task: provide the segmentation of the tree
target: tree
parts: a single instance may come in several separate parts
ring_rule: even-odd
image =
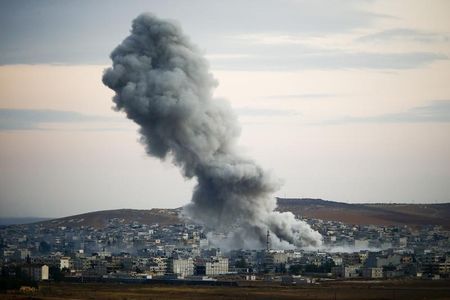
[[[49,244],[45,241],[41,241],[39,245],[39,251],[42,253],[46,254],[50,252],[51,250],[51,245]]]
[[[50,278],[54,280],[56,282],[62,281],[64,277],[64,273],[61,271],[59,267],[55,266],[50,266],[49,268],[49,272]]]
[[[276,266],[275,271],[276,273],[280,273],[285,274],[287,272],[286,265],[284,264],[280,264]]]
[[[300,275],[302,273],[303,269],[302,265],[291,265],[289,268],[289,273],[295,275]]]
[[[238,261],[236,261],[235,266],[237,268],[248,268],[248,265],[245,259],[243,257]]]
[[[396,268],[391,262],[389,265],[383,266],[383,270],[384,272],[387,271],[395,271],[396,269]]]

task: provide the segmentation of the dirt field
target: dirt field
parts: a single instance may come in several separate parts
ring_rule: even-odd
[[[138,299],[246,299],[315,299],[319,300],[326,299],[356,299],[360,300],[369,299],[406,299],[410,300],[429,299],[450,299],[450,281],[429,282],[423,281],[392,281],[388,282],[336,282],[311,286],[293,287],[284,287],[280,286],[272,287],[263,286],[253,287],[222,287],[152,285],[144,284],[140,285],[120,284],[82,284],[54,283],[42,285],[38,292],[27,294],[12,293],[0,294],[0,299],[109,299],[113,300]]]

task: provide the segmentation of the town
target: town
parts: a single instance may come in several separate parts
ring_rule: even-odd
[[[97,282],[105,281],[116,282],[184,282],[215,285],[224,284],[250,284],[260,282],[294,285],[319,283],[323,281],[338,280],[409,278],[432,280],[450,278],[450,233],[441,226],[424,226],[417,228],[402,226],[349,225],[339,222],[314,219],[303,219],[323,235],[324,245],[321,249],[311,250],[293,249],[285,250],[271,248],[271,237],[268,232],[266,248],[261,249],[222,250],[208,241],[211,234],[207,234],[202,226],[191,224],[142,224],[137,221],[129,222],[119,218],[109,218],[107,224],[101,228],[77,225],[83,220],[75,217],[62,225],[56,220],[25,225],[8,226],[0,229],[1,278],[27,278],[35,282],[44,281]],[[215,233],[216,240],[224,233]]]

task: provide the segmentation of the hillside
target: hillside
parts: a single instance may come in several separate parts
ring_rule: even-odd
[[[128,224],[136,221],[140,223],[149,225],[158,223],[163,225],[179,223],[180,221],[178,217],[179,210],[175,209],[152,209],[148,210],[126,209],[118,209],[116,210],[109,210],[92,212],[41,222],[44,226],[53,227],[63,226],[70,227],[90,226],[96,228],[102,228],[106,227],[111,219],[116,219],[118,222]]]
[[[441,225],[450,230],[450,203],[436,204],[353,204],[316,199],[302,198],[295,199],[291,198],[277,198],[278,208],[279,211],[292,211],[295,215],[310,218],[339,221],[350,224],[399,225],[419,226],[424,225]],[[109,221],[113,218],[120,222],[129,223],[136,221],[142,224],[173,224],[182,222],[178,216],[180,209],[153,209],[147,210],[125,209],[92,212],[73,216],[39,222],[43,225],[50,227],[64,226],[68,227],[79,226],[91,226],[95,228],[103,228],[108,225]]]
[[[303,198],[293,199],[277,198],[279,211],[290,211],[297,215],[303,216],[309,218],[314,218],[326,220],[333,220],[351,224],[397,225],[421,226],[422,225],[441,225],[450,229],[450,203],[436,204],[388,204],[384,203],[374,204],[352,204],[316,199]]]

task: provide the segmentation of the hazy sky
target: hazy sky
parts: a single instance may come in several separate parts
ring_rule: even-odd
[[[104,209],[131,208],[178,207],[189,202],[193,183],[185,180],[171,163],[147,157],[134,124],[112,109],[112,92],[101,83],[102,72],[110,64],[109,52],[128,35],[132,19],[142,12],[152,12],[160,17],[177,20],[192,40],[204,52],[219,83],[214,96],[228,99],[238,114],[242,128],[241,151],[269,170],[285,184],[275,196],[320,198],[349,202],[449,202],[450,195],[450,1],[395,0],[339,1],[326,0],[293,1],[35,1],[0,1],[0,217],[36,216],[53,217]]]

